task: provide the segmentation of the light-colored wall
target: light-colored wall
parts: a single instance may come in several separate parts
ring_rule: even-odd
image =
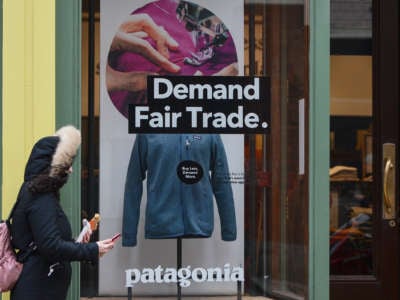
[[[3,218],[7,216],[16,198],[18,190],[23,178],[24,168],[31,149],[34,143],[39,137],[53,133],[55,128],[55,0],[3,0],[3,65],[2,74],[3,81],[2,102],[2,143],[3,147],[2,158],[2,190],[1,201]],[[8,295],[4,295],[2,299],[8,299]]]
[[[54,132],[55,122],[55,28],[54,24],[55,12],[55,3],[51,0],[3,0],[3,96],[3,113],[2,120],[3,136],[3,191],[2,198],[3,216],[7,215],[14,200],[23,176],[24,167],[32,145],[41,136]]]
[[[342,55],[331,55],[330,58],[331,69],[330,74],[330,81],[331,91],[330,95],[331,101],[330,109],[331,115],[342,116],[372,116],[372,56]]]

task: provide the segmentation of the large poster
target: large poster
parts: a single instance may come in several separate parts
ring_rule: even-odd
[[[218,1],[212,0],[185,1],[181,0],[138,1],[128,0],[102,0],[101,5],[101,52],[100,73],[101,79],[100,120],[100,206],[101,221],[100,239],[108,238],[118,232],[122,232],[122,239],[117,242],[116,248],[100,260],[99,291],[100,295],[126,295],[128,287],[132,287],[134,295],[176,295],[178,284],[182,289],[182,295],[228,295],[237,293],[237,282],[243,281],[244,249],[244,131],[251,130],[263,130],[268,126],[265,118],[236,103],[238,92],[227,109],[219,109],[221,103],[213,100],[230,101],[223,82],[231,82],[251,102],[258,96],[259,80],[238,79],[243,73],[244,34],[243,0]],[[212,99],[205,99],[202,104],[188,105],[189,101],[199,101],[201,92],[212,76],[218,77],[214,86],[220,87],[212,91]],[[196,84],[197,94],[190,98],[189,84]],[[164,102],[154,103],[158,97]],[[164,88],[153,89],[156,84]],[[189,98],[178,101],[187,94]]]

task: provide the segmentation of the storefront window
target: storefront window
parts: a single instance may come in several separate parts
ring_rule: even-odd
[[[246,136],[246,161],[248,181],[245,198],[246,208],[246,260],[249,264],[247,271],[248,279],[245,283],[248,292],[252,294],[263,294],[278,295],[289,298],[306,297],[307,291],[308,200],[307,193],[308,180],[306,167],[306,139],[305,132],[307,116],[307,55],[305,8],[306,3],[299,1],[288,4],[286,2],[270,4],[266,0],[264,5],[247,6],[246,23],[246,53],[245,57],[247,74],[263,74],[271,79],[271,133],[266,135]],[[253,38],[253,48],[247,46]]]
[[[331,7],[331,123],[331,158],[330,181],[330,271],[331,275],[373,275],[372,249],[373,233],[372,227],[373,221],[373,201],[372,197],[373,179],[373,171],[372,156],[373,152],[372,127],[373,122],[372,101],[372,1],[341,1],[331,0]]]
[[[308,48],[307,3],[301,0],[244,2],[240,0],[220,1],[191,1],[175,0],[137,1],[100,1],[99,28],[96,38],[99,42],[99,96],[93,99],[100,108],[95,128],[99,129],[99,138],[94,140],[99,150],[98,163],[98,206],[101,217],[99,232],[100,238],[110,237],[117,232],[123,233],[115,250],[100,262],[98,273],[98,294],[120,296],[131,293],[135,296],[259,296],[268,298],[307,299],[308,289],[308,67]],[[206,99],[207,84],[213,89],[210,98]],[[235,92],[228,92],[230,86],[235,86]],[[94,212],[91,203],[86,211]],[[89,189],[84,179],[83,190]]]

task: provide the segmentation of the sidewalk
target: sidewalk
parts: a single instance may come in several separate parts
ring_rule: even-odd
[[[209,297],[193,296],[182,296],[182,300],[236,300],[237,296],[215,297],[207,296]],[[106,297],[84,298],[80,298],[80,300],[117,300],[128,299],[125,295],[120,297]],[[175,297],[134,297],[131,299],[136,300],[174,300],[177,298]],[[272,300],[274,299],[263,297],[258,297],[242,296],[242,300]]]

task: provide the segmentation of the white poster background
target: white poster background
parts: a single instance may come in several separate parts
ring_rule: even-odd
[[[105,81],[105,71],[110,44],[119,26],[128,15],[137,9],[152,1],[114,0],[101,0],[100,26],[101,30],[100,69],[100,172],[99,190],[101,222],[100,231],[100,239],[105,239],[122,230],[123,198],[125,179],[129,160],[135,137],[135,134],[128,134],[128,121],[114,106],[107,92]],[[144,239],[144,209],[147,195],[144,181],[144,187],[138,231],[138,242],[136,247],[121,247],[121,239],[116,243],[116,247],[109,253],[100,259],[99,274],[99,295],[127,295],[127,290],[125,286],[125,270],[133,268],[139,269],[148,268],[154,269],[158,266],[177,268],[177,239],[164,239],[154,240]],[[231,267],[244,266],[244,184],[232,184],[234,196],[238,233],[236,242],[226,242],[221,240],[220,221],[216,206],[214,210],[215,228],[211,238],[193,239],[182,239],[182,266],[201,267],[219,267],[223,269],[225,264],[229,263]],[[234,40],[238,58],[239,75],[243,75],[244,55],[244,7],[243,0],[218,1],[214,0],[196,0],[191,2],[196,3],[214,13],[227,27]],[[231,173],[244,173],[244,144],[243,135],[225,135],[221,135],[225,148]],[[192,283],[190,287],[182,288],[182,295],[223,295],[236,294],[237,283],[227,282],[218,283],[214,282]],[[137,283],[133,289],[133,295],[176,295],[177,290],[176,284],[161,284]]]

